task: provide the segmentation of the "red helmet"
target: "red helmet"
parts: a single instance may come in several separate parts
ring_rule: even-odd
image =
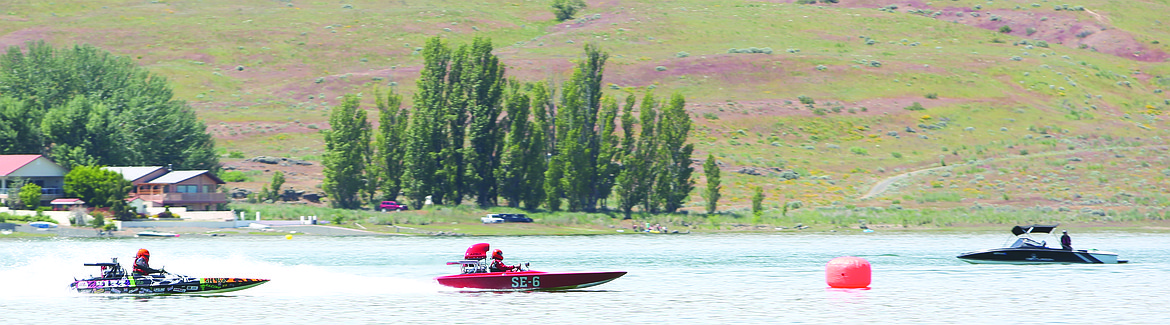
[[[503,259],[503,255],[502,250],[498,249],[495,249],[492,253],[492,258],[495,259],[501,260]]]
[[[148,250],[143,248],[144,249],[139,249],[137,253],[136,258],[141,257],[145,257],[149,258],[150,254]]]

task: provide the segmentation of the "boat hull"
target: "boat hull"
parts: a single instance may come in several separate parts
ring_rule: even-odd
[[[173,233],[155,232],[141,232],[134,235],[137,237],[178,237],[181,235]]]
[[[536,271],[521,271],[519,272],[500,272],[464,274],[444,276],[436,278],[439,283],[445,286],[460,288],[507,291],[561,290],[578,289],[604,284],[628,273],[623,271],[605,272],[554,273]]]
[[[999,248],[970,252],[959,255],[958,258],[970,263],[985,264],[1069,264],[1074,263],[1097,264],[1114,264],[1119,263],[1117,253],[1091,250],[1066,250],[1047,248],[1031,248]]]
[[[108,279],[90,279],[74,281],[71,287],[80,293],[97,294],[147,294],[151,295],[174,294],[209,294],[236,291],[251,288],[266,283],[269,279],[235,278],[199,278],[167,274],[163,275],[130,276],[120,278]]]

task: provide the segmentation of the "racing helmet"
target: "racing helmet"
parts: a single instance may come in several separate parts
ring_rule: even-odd
[[[143,248],[141,249],[139,249],[136,255],[136,259],[138,257],[145,257],[149,258],[150,254],[148,250]]]
[[[501,260],[503,259],[503,255],[502,250],[498,249],[494,249],[492,253],[492,258],[495,259]]]

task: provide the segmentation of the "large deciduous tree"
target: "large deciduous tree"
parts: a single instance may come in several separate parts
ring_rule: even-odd
[[[445,179],[445,175],[440,174],[442,164],[441,153],[447,142],[447,135],[442,132],[447,124],[445,119],[447,66],[452,52],[440,38],[435,37],[428,40],[422,52],[424,63],[417,85],[418,89],[413,98],[414,105],[404,143],[404,157],[403,190],[411,205],[416,209],[421,209],[427,196],[432,197],[433,203],[442,204],[442,197]]]
[[[524,198],[526,193],[524,188],[527,169],[525,164],[529,163],[527,153],[531,146],[532,136],[532,124],[529,120],[531,109],[531,100],[527,93],[521,91],[519,82],[511,79],[506,88],[504,98],[506,114],[500,126],[508,129],[501,154],[500,166],[496,171],[496,178],[499,182],[498,189],[500,195],[507,201],[507,205],[511,207],[519,207]]]
[[[41,121],[44,112],[37,109],[22,100],[6,96],[0,96],[0,154],[40,153],[42,140],[42,135],[40,131],[40,126],[36,122]]]
[[[9,47],[6,53],[0,56],[0,94],[8,99],[0,98],[0,141],[0,154],[45,154],[66,167],[91,164],[124,165],[170,165],[182,169],[219,169],[213,141],[204,125],[185,102],[174,99],[171,87],[166,80],[131,62],[129,58],[116,56],[90,45],[77,45],[70,48],[55,49],[41,41],[27,43],[27,52],[16,46]]]
[[[70,172],[65,175],[63,189],[66,196],[80,198],[90,207],[113,207],[126,198],[132,187],[131,183],[124,178],[122,174],[114,171],[104,169],[100,166],[92,165],[74,166]]]
[[[674,93],[669,103],[663,107],[656,129],[659,143],[657,156],[654,162],[654,170],[658,172],[656,183],[654,187],[656,201],[661,202],[664,211],[672,213],[682,207],[693,188],[691,157],[693,150],[693,144],[686,144],[691,126],[691,118],[684,110],[685,100],[680,93]]]
[[[379,114],[379,126],[375,138],[375,154],[374,165],[370,168],[377,173],[378,186],[382,194],[381,199],[388,201],[395,201],[402,188],[403,161],[405,149],[404,139],[410,112],[401,107],[401,96],[391,91],[385,98],[376,93],[376,104]]]
[[[329,121],[331,129],[323,131],[326,147],[323,161],[325,178],[322,187],[331,199],[331,205],[336,208],[353,209],[359,208],[361,204],[359,195],[362,190],[367,188],[370,179],[366,171],[366,155],[369,151],[371,127],[367,119],[366,111],[360,108],[360,99],[354,95],[346,95],[339,106],[332,109]]]
[[[558,192],[562,192],[567,201],[569,211],[594,211],[602,193],[609,190],[602,190],[601,186],[612,183],[598,179],[599,162],[602,158],[602,143],[606,132],[606,126],[613,123],[612,119],[616,117],[616,104],[611,110],[601,111],[602,98],[601,85],[607,53],[603,52],[594,44],[587,44],[585,48],[584,56],[579,60],[572,76],[562,87],[561,105],[557,108],[555,126],[556,145],[549,171],[555,167],[560,169],[552,174],[546,174],[546,182],[557,183]]]
[[[464,155],[467,167],[465,180],[470,189],[469,194],[474,195],[479,206],[495,205],[499,194],[495,172],[500,166],[504,130],[498,126],[505,83],[505,69],[496,56],[491,53],[493,49],[490,39],[477,37],[473,41],[468,57],[469,64],[461,81],[468,92],[470,120],[468,131],[469,146]]]
[[[490,39],[476,37],[470,45],[463,45],[452,51],[439,37],[429,39],[423,50],[424,66],[418,82],[418,91],[414,97],[414,109],[406,137],[405,168],[403,189],[413,205],[420,206],[428,195],[435,204],[460,204],[465,197],[473,197],[480,206],[495,205],[498,194],[496,175],[501,156],[503,131],[498,125],[504,82],[504,67],[493,53]]]

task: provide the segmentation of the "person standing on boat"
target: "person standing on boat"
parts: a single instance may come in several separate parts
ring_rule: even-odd
[[[135,261],[133,267],[133,275],[142,275],[156,273],[160,273],[165,272],[158,269],[154,269],[149,267],[149,262],[150,254],[147,249],[140,249],[137,253]]]
[[[521,265],[509,266],[502,262],[503,256],[502,250],[496,248],[492,253],[492,261],[490,265],[489,270],[491,272],[519,271]]]
[[[1063,234],[1061,237],[1061,241],[1062,249],[1065,250],[1073,250],[1071,244],[1071,238],[1069,235],[1067,230],[1063,230]]]

